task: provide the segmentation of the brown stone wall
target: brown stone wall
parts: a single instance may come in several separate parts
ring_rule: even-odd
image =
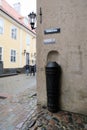
[[[61,96],[61,109],[62,109],[79,113],[87,114],[87,63],[87,1],[83,0],[37,0],[37,79],[38,99],[38,103],[45,104],[47,103],[46,88],[46,78],[45,67],[48,61],[55,61],[61,65],[62,71],[62,75]],[[44,30],[48,29],[52,29],[53,28],[60,28],[60,33],[48,34],[44,34]],[[50,39],[54,39],[54,43],[45,44],[45,41]],[[40,23],[40,6],[42,10],[42,23]],[[48,58],[48,54],[50,54],[50,58]],[[57,53],[53,53],[54,52],[58,52]],[[52,53],[48,53],[51,52],[53,52]]]

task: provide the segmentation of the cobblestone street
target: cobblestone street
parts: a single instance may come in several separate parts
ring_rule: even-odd
[[[12,98],[4,99],[5,100],[1,99],[0,102],[0,130],[16,130],[14,129],[19,128],[22,126],[22,123],[24,123],[30,114],[34,112],[34,109],[36,109],[36,103],[37,105],[36,101],[37,102],[36,96],[33,95],[37,95],[32,91],[31,92],[28,88],[27,91],[26,91],[22,93],[18,96],[16,96]],[[19,123],[21,126],[19,127]]]
[[[40,108],[40,105],[37,109],[37,113],[32,115],[33,116],[29,117],[27,121],[25,122],[20,130],[87,130],[87,116],[81,115],[82,114],[77,114],[65,111],[60,111],[54,114],[48,111],[47,108],[43,107],[44,108]]]
[[[26,76],[24,73],[23,75],[19,75],[15,76],[5,77],[0,79],[0,130],[15,130],[18,126],[19,128],[19,124],[21,124],[22,126],[22,124],[34,110],[35,109],[36,109],[37,100],[36,97],[36,78],[33,76]]]
[[[19,76],[8,77],[8,80],[7,82],[7,78],[5,78],[1,79],[0,80],[1,81],[4,79],[5,82],[8,83],[8,81],[13,84],[12,88],[16,87],[18,88],[18,92],[14,89],[14,92],[10,93],[12,91],[8,90],[7,91],[7,93],[3,94],[4,96],[9,95],[5,99],[2,95],[0,99],[0,130],[87,130],[87,116],[85,115],[77,114],[65,111],[60,111],[56,113],[52,113],[48,111],[46,106],[43,106],[37,105],[37,96],[36,87],[33,85],[36,85],[35,77],[31,76],[21,75],[17,75]],[[19,88],[19,83],[21,87],[21,89],[19,89]],[[0,91],[4,92],[2,88]],[[25,88],[23,88],[23,85],[25,85]],[[10,85],[7,85],[7,89],[8,88],[9,88],[8,86]],[[0,83],[0,88],[1,86],[1,82]],[[28,84],[28,86],[26,85],[24,84]],[[33,83],[31,83],[32,80]],[[15,83],[12,82],[17,82]],[[18,81],[18,86],[17,84]],[[5,91],[5,86],[4,89]],[[26,83],[23,83],[24,82]],[[30,82],[30,85],[29,83]]]

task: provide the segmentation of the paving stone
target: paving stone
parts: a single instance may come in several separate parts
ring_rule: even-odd
[[[18,129],[20,129],[22,126],[24,122],[22,122],[15,127]]]
[[[37,120],[37,126],[40,127],[43,125],[42,121]]]
[[[37,125],[36,127],[31,130],[37,130],[38,129]]]
[[[36,122],[36,120],[31,120],[28,124],[28,128],[30,128],[34,126]]]
[[[80,124],[82,122],[82,118],[79,117],[76,121],[76,123]]]
[[[58,130],[60,129],[56,126],[53,126],[53,130]]]
[[[56,124],[54,120],[52,118],[49,122],[50,125],[54,126]]]
[[[47,128],[47,130],[53,130],[53,126],[52,125],[48,125]]]
[[[47,130],[46,127],[43,126],[41,129],[42,130]]]
[[[54,120],[57,125],[59,122],[59,120],[55,117],[53,117],[52,120]]]
[[[68,127],[69,130],[74,130],[74,126],[71,125],[69,126]]]
[[[42,123],[45,125],[47,125],[49,121],[43,118]]]
[[[47,114],[44,115],[44,116],[48,121],[52,119],[52,116],[51,116]]]

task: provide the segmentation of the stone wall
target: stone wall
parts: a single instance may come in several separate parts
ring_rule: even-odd
[[[65,0],[67,1],[61,0],[37,0],[37,81],[38,99],[38,103],[42,104],[47,104],[46,85],[46,77],[45,68],[48,61],[56,61],[61,66],[62,70],[62,75],[61,94],[61,109],[74,112],[85,114],[87,114],[87,63],[87,14],[87,1],[83,0]],[[58,28],[60,29],[60,33],[44,34],[44,31],[49,30],[56,29],[54,28]],[[41,20],[40,13],[40,9],[41,7],[42,15],[42,23]]]

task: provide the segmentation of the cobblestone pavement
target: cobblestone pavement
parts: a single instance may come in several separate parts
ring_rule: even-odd
[[[56,113],[52,113],[48,111],[46,107],[44,105],[42,108],[39,106],[38,106],[36,111],[31,115],[33,116],[30,116],[19,130],[87,130],[87,116],[85,115],[77,114],[65,111],[60,111]]]
[[[0,99],[0,130],[87,130],[87,116],[85,115],[77,114],[65,111],[60,111],[56,113],[52,113],[48,111],[46,106],[43,106],[37,105],[37,95],[35,90],[33,89],[30,90],[29,88],[19,94],[12,97],[9,97],[5,99]]]
[[[28,88],[32,89],[30,88],[35,88],[36,84],[36,76],[28,76],[30,75],[26,76],[26,74],[22,74],[18,75],[12,76],[0,78],[0,96],[2,94],[6,95],[4,94],[11,96],[13,96],[22,92],[23,92]]]
[[[60,111],[56,113],[52,113],[48,111],[46,106],[41,107],[40,105],[37,105],[37,94],[33,90],[31,91],[28,89],[19,95],[12,98],[5,99],[4,101],[0,101],[0,130],[87,130],[87,116],[79,114],[77,114],[65,111]]]
[[[17,128],[20,123],[22,126],[22,122],[24,122],[31,112],[31,111],[33,112],[36,107],[37,101],[36,96],[33,95],[36,95],[36,85],[35,76],[26,76],[26,74],[21,74],[21,75],[6,77],[0,78],[0,130],[16,130],[16,126]]]
[[[36,92],[34,92],[34,90],[27,89],[27,90],[19,95],[5,99],[0,99],[0,130],[15,130],[20,127],[21,127],[23,122],[25,122],[29,115],[30,116],[36,108],[37,101],[36,96]]]

